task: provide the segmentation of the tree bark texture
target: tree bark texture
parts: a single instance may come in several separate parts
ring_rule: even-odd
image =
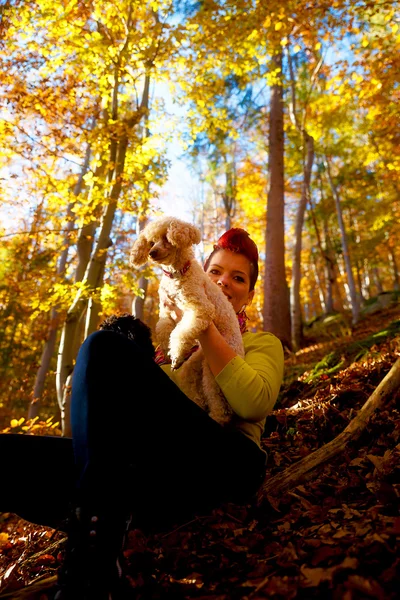
[[[139,288],[143,290],[143,297],[135,296],[132,302],[132,314],[137,318],[143,320],[144,306],[148,285],[148,280],[143,276],[141,276],[138,284]],[[138,218],[136,232],[138,236],[143,230],[148,222],[147,217]]]
[[[393,287],[396,291],[400,289],[400,283],[399,270],[398,266],[394,249],[390,244],[388,247],[389,251],[389,255],[392,263],[393,273],[393,281],[394,279]]]
[[[38,415],[46,377],[55,348],[59,323],[59,314],[56,306],[50,311],[50,322],[46,341],[43,350],[39,367],[34,384],[33,397],[28,410],[28,419],[34,418]],[[73,202],[67,207],[67,224],[63,244],[63,249],[61,253],[57,269],[57,276],[63,276],[65,273],[70,243],[70,235],[75,223],[74,214],[72,210]],[[87,172],[89,167],[91,148],[89,143],[86,148],[85,156],[81,171],[73,191],[75,198],[80,195],[84,186],[84,176]]]
[[[107,198],[99,230],[99,234],[83,279],[83,285],[77,293],[73,302],[68,311],[62,332],[58,357],[56,381],[58,402],[60,407],[62,431],[64,436],[69,436],[71,432],[70,417],[70,405],[69,382],[73,371],[78,345],[78,327],[83,313],[87,306],[88,295],[101,285],[107,256],[107,251],[111,244],[111,233],[119,196],[121,192],[126,155],[131,132],[137,126],[148,109],[150,82],[150,77],[146,75],[141,105],[131,118],[123,120],[125,127],[119,137],[113,137],[111,141],[108,180],[112,185],[110,194]],[[116,75],[113,102],[113,119],[116,120],[118,116],[117,112],[118,80]],[[89,313],[87,320],[90,327],[91,317]]]
[[[332,192],[335,202],[341,237],[343,252],[351,305],[352,315],[352,320],[353,324],[357,323],[359,319],[359,305],[355,283],[353,274],[348,246],[348,242],[341,206],[339,194],[332,178],[330,163],[327,157],[325,162],[329,181]]]
[[[82,313],[87,305],[87,297],[84,292],[84,288],[80,288],[71,306],[68,311],[62,332],[57,367],[57,393],[60,409],[63,435],[71,435],[70,423],[67,417],[69,410],[66,406],[69,396],[66,384],[67,378],[71,375],[76,354],[76,337],[78,326]],[[123,170],[127,145],[124,139],[120,149],[118,174],[103,216],[98,239],[92,256],[89,262],[83,282],[88,290],[95,290],[106,260],[107,250],[110,244],[110,235],[117,204],[117,200],[121,186],[121,177]]]
[[[400,389],[400,357],[394,364],[391,369],[371,395],[355,417],[348,425],[343,432],[331,441],[311,454],[265,482],[259,492],[257,501],[259,505],[269,496],[273,498],[281,495],[300,484],[313,478],[316,473],[316,469],[345,450],[349,443],[357,440],[366,427],[374,411],[383,406],[387,398]]]
[[[325,241],[326,247],[324,250],[321,239],[321,236],[316,218],[313,203],[310,195],[310,211],[315,230],[318,248],[325,265],[325,289],[321,288],[324,301],[321,303],[326,314],[332,313],[334,309],[333,298],[333,284],[335,283],[334,262],[331,256],[330,248],[328,248],[328,236],[326,222],[324,223],[325,227]],[[315,261],[316,272],[318,273],[317,264]]]
[[[303,170],[303,176],[302,191],[299,205],[297,209],[295,228],[295,241],[293,253],[292,279],[291,292],[291,316],[292,338],[292,345],[295,350],[299,349],[302,339],[302,322],[300,293],[302,236],[305,212],[310,196],[310,186],[313,162],[314,162],[314,139],[304,130],[303,135],[304,144],[306,151],[306,157]]]
[[[283,116],[283,97],[282,82],[280,81],[272,86],[271,93],[269,127],[269,186],[267,206],[266,247],[264,290],[263,323],[264,330],[275,334],[286,347],[291,348],[289,293],[286,279],[285,264],[284,221],[284,139]],[[282,53],[275,57],[273,67],[280,69],[280,77],[282,70]]]

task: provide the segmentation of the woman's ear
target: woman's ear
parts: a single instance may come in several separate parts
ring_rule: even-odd
[[[142,232],[138,237],[133,245],[130,256],[130,266],[140,266],[146,263],[148,259],[148,255],[151,248],[151,245]]]
[[[250,306],[252,303],[253,298],[254,298],[255,291],[253,288],[253,290],[249,292],[248,297],[247,306]]]
[[[184,222],[179,220],[176,220],[171,222],[167,232],[167,240],[173,245],[179,247],[188,247],[194,244],[200,243],[201,239],[201,235],[199,229],[193,225]]]

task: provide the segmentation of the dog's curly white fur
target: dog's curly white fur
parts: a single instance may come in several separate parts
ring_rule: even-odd
[[[222,424],[229,422],[233,413],[215,380],[200,348],[185,361],[185,357],[196,343],[199,335],[212,321],[228,343],[239,356],[245,356],[241,332],[235,312],[231,304],[216,284],[211,281],[194,257],[193,245],[199,243],[201,238],[199,230],[195,226],[173,217],[164,217],[148,224],[134,244],[131,253],[131,264],[138,267],[151,259],[162,267],[164,272],[160,284],[160,318],[156,327],[156,336],[165,354],[169,354],[172,368],[177,370],[179,385],[186,395],[208,412],[213,419]],[[171,316],[172,310],[162,302],[166,297],[184,312],[178,324]]]

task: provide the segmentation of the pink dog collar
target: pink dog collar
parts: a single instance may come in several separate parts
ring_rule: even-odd
[[[181,270],[174,273],[171,273],[163,269],[163,272],[167,277],[172,278],[173,278],[178,275],[178,273],[182,276],[187,272],[190,267],[191,263],[191,261],[188,261]]]

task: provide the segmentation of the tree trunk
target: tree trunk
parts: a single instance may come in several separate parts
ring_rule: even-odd
[[[68,418],[69,412],[68,401],[69,397],[66,385],[68,377],[72,374],[74,361],[76,356],[77,336],[78,325],[83,311],[88,303],[82,287],[78,292],[73,303],[68,311],[61,337],[57,369],[57,395],[59,402],[63,435],[67,436],[71,435],[70,423]],[[120,141],[120,150],[118,158],[118,173],[103,217],[98,240],[84,278],[83,282],[90,291],[95,289],[107,257],[107,249],[110,245],[110,235],[117,204],[117,200],[121,186],[121,175],[123,170],[127,145],[127,138]]]
[[[86,313],[86,317],[84,334],[84,338],[88,337],[92,333],[97,329],[99,318],[99,314],[101,310],[101,303],[92,296],[89,299]],[[99,272],[98,279],[95,285],[95,290],[101,288],[103,284],[105,271],[105,261]],[[113,245],[112,244],[110,239],[110,241],[109,246]]]
[[[358,290],[357,294],[359,305],[360,308],[364,306],[365,304],[364,290],[363,281],[363,275],[364,275],[360,261],[356,260],[356,272],[357,276]]]
[[[325,241],[325,250],[323,247],[312,200],[311,195],[309,200],[310,204],[310,210],[315,230],[317,241],[317,243],[320,253],[325,265],[325,287],[323,295],[324,297],[324,302],[320,301],[326,314],[330,314],[334,312],[333,293],[333,284],[335,283],[334,262],[331,256],[331,251],[329,247],[329,239],[326,220],[324,223]],[[321,190],[321,201],[323,200],[322,189]]]
[[[292,345],[295,350],[299,349],[302,339],[302,323],[300,293],[302,236],[304,221],[305,210],[310,197],[310,186],[312,169],[314,158],[314,138],[303,131],[303,139],[306,150],[306,158],[303,169],[303,180],[301,197],[296,216],[295,233],[295,241],[293,253],[292,279],[291,292],[291,316],[292,338]]]
[[[35,418],[38,414],[46,377],[54,352],[56,341],[59,322],[59,314],[56,306],[50,311],[50,322],[46,341],[44,346],[38,371],[36,377],[33,392],[33,397],[28,410],[28,419]],[[59,261],[57,272],[57,276],[63,276],[65,272],[67,262],[70,243],[70,238],[69,234],[72,230],[75,222],[72,210],[73,202],[67,207],[67,225],[66,232],[63,243],[63,249]],[[84,162],[78,179],[73,192],[76,198],[79,196],[84,186],[84,176],[88,170],[90,160],[91,146],[88,144],[86,149]]]
[[[99,225],[99,221],[101,217],[101,207],[96,205],[93,207],[90,221],[81,225],[79,232],[77,246],[77,250],[78,262],[75,273],[75,282],[81,282],[84,277],[93,249],[96,230]],[[94,177],[89,189],[87,202],[89,206],[93,206],[93,198],[99,179],[100,181],[104,178],[107,165],[107,161],[103,158],[95,169]]]
[[[275,334],[286,347],[291,348],[290,317],[289,295],[286,278],[285,265],[284,222],[284,139],[283,116],[283,98],[282,81],[272,86],[271,93],[269,127],[269,187],[267,205],[266,250],[264,288],[263,325],[264,330]],[[273,61],[273,67],[280,69],[279,77],[281,77],[282,67],[282,54],[278,54]]]
[[[350,297],[352,314],[352,320],[353,324],[357,323],[359,319],[359,306],[356,289],[354,278],[352,270],[348,246],[347,236],[345,228],[338,190],[334,184],[331,173],[330,163],[327,157],[325,163],[327,170],[328,177],[332,192],[335,201],[342,243],[343,253]]]
[[[381,280],[378,267],[374,266],[376,267],[373,267],[373,271],[374,279],[378,294],[383,293],[384,289],[382,284],[382,280]]]
[[[124,128],[120,138],[113,138],[110,147],[110,168],[108,179],[112,186],[102,219],[99,235],[83,280],[83,286],[79,289],[71,306],[68,311],[61,336],[58,359],[56,381],[58,402],[60,407],[62,430],[64,436],[71,436],[69,384],[73,370],[73,366],[76,355],[78,326],[83,312],[87,305],[87,292],[91,293],[95,290],[105,266],[107,255],[107,250],[112,243],[110,237],[119,196],[121,191],[130,132],[138,125],[143,116],[147,112],[150,83],[150,77],[146,74],[142,100],[140,107],[129,120],[124,120]],[[113,99],[113,120],[117,119],[118,79],[116,75]]]
[[[389,245],[388,247],[389,251],[389,255],[392,263],[393,273],[394,282],[393,287],[394,290],[399,290],[400,288],[400,283],[399,270],[395,254],[395,251],[393,247]]]
[[[317,283],[318,289],[318,296],[322,311],[327,314],[324,292],[324,288],[325,288],[323,279],[320,274],[318,267],[316,254],[313,250],[311,253],[312,267],[315,279]]]
[[[133,299],[132,304],[132,314],[137,318],[143,320],[144,304],[146,296],[148,285],[148,280],[142,275],[139,280],[139,288],[143,290],[143,297],[137,296]],[[138,236],[143,229],[144,229],[148,221],[146,216],[143,218],[139,218],[137,222],[137,227],[136,232]]]
[[[133,299],[132,304],[132,314],[137,318],[143,320],[144,310],[144,304],[147,292],[148,286],[148,280],[143,276],[141,276],[138,284],[139,288],[143,290],[143,297],[137,296]]]
[[[400,386],[400,359],[397,359],[389,372],[374,391],[356,416],[349,424],[342,433],[330,442],[270,479],[263,485],[258,494],[258,505],[267,497],[278,497],[291,489],[315,476],[316,468],[335,457],[346,449],[349,443],[357,440],[365,429],[373,413],[384,405],[384,401],[390,396],[398,391]]]

